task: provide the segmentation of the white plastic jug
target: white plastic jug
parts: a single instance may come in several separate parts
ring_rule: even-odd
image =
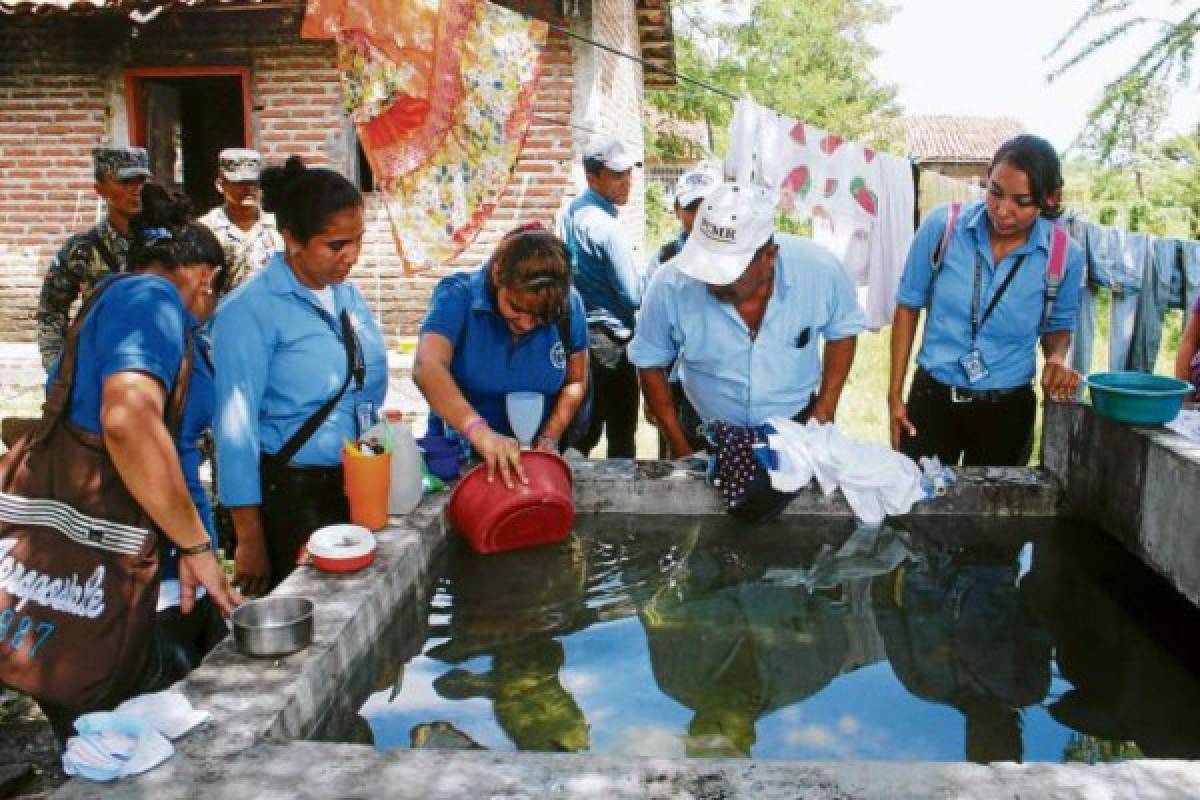
[[[410,513],[421,500],[423,493],[423,460],[409,425],[402,423],[385,423],[390,426],[393,446],[390,465],[389,515],[401,515]]]

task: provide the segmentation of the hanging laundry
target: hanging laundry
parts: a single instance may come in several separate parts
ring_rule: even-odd
[[[1200,242],[1192,241],[1182,241],[1180,245],[1180,258],[1182,269],[1173,273],[1173,279],[1171,291],[1171,306],[1184,309],[1186,316],[1190,316],[1200,297]]]
[[[982,198],[982,190],[977,184],[964,180],[952,178],[930,170],[921,169],[918,181],[917,211],[922,221],[935,208],[954,203],[969,204]]]
[[[860,290],[860,302],[867,311],[867,326],[874,330],[890,323],[894,312],[896,290],[913,234],[914,189],[910,162],[880,153],[809,124],[786,118],[745,98],[738,102],[731,128],[726,172],[737,180],[766,186],[778,192],[780,209],[800,220],[811,219],[814,240],[832,251]]]
[[[1133,339],[1141,286],[1150,254],[1149,239],[1146,235],[1120,232],[1120,256],[1112,265],[1112,290],[1110,306],[1109,339],[1109,370],[1122,370],[1135,369],[1130,364],[1130,352]]]
[[[737,104],[730,132],[730,144],[725,171],[739,182],[763,185],[780,192],[780,208],[800,218],[829,218],[836,227],[843,224],[859,228],[869,228],[877,217],[880,194],[876,152],[809,124],[787,118],[748,99],[742,99]]]
[[[544,23],[482,0],[311,0],[301,32],[307,38],[336,38],[345,109],[354,121],[379,186],[400,257],[409,271],[441,266],[470,243],[508,185],[531,119],[532,100],[540,73],[547,28]]]
[[[880,199],[879,214],[868,240],[867,283],[868,290],[864,306],[867,327],[876,330],[891,323],[894,315],[897,290],[914,236],[913,224],[915,199],[912,166],[907,160],[881,153],[876,158],[880,179]]]
[[[1155,239],[1150,241],[1150,256],[1147,262],[1138,299],[1133,338],[1128,359],[1129,369],[1153,373],[1160,347],[1163,320],[1169,305],[1172,281],[1175,274],[1182,271],[1180,260],[1180,241],[1173,239]]]
[[[1124,256],[1124,232],[1114,227],[1089,223],[1087,229],[1087,246],[1089,279],[1094,285],[1110,288],[1114,285],[1114,275],[1122,270],[1121,263]]]

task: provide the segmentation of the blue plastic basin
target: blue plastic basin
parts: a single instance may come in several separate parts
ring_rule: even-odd
[[[1185,399],[1194,389],[1190,384],[1176,378],[1136,372],[1103,372],[1088,375],[1084,380],[1088,387],[1092,405],[1096,413],[1120,423],[1146,426],[1161,425],[1173,419],[1179,412]]]

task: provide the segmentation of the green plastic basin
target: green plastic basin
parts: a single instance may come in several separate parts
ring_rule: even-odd
[[[1089,390],[1091,403],[1096,413],[1120,423],[1145,426],[1161,425],[1173,419],[1179,412],[1185,399],[1194,389],[1190,383],[1175,378],[1137,372],[1121,372],[1093,373],[1084,378]]]

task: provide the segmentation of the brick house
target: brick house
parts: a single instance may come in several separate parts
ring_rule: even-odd
[[[89,158],[91,146],[100,142],[145,143],[148,130],[176,146],[151,149],[157,178],[170,177],[198,200],[214,203],[215,152],[222,146],[253,146],[275,163],[296,152],[312,164],[331,165],[359,182],[368,195],[366,244],[354,276],[391,336],[414,333],[437,275],[406,277],[401,270],[383,209],[341,103],[333,42],[300,39],[304,0],[183,0],[165,5],[124,0],[0,0],[0,151],[0,341],[32,341],[32,318],[44,268],[64,237],[93,223],[98,211]],[[642,150],[641,112],[644,87],[669,85],[669,77],[552,29],[529,133],[509,186],[496,211],[470,247],[450,267],[477,266],[501,233],[519,221],[539,220],[551,225],[559,208],[585,184],[578,154],[591,129],[604,129]],[[669,0],[533,0],[502,3],[667,69],[674,66]],[[637,247],[643,242],[642,178],[640,174],[622,219]]]
[[[978,182],[985,179],[993,155],[1003,142],[1026,131],[1024,125],[1015,118],[935,115],[910,115],[902,118],[901,123],[906,137],[909,153],[921,167],[954,178]]]

